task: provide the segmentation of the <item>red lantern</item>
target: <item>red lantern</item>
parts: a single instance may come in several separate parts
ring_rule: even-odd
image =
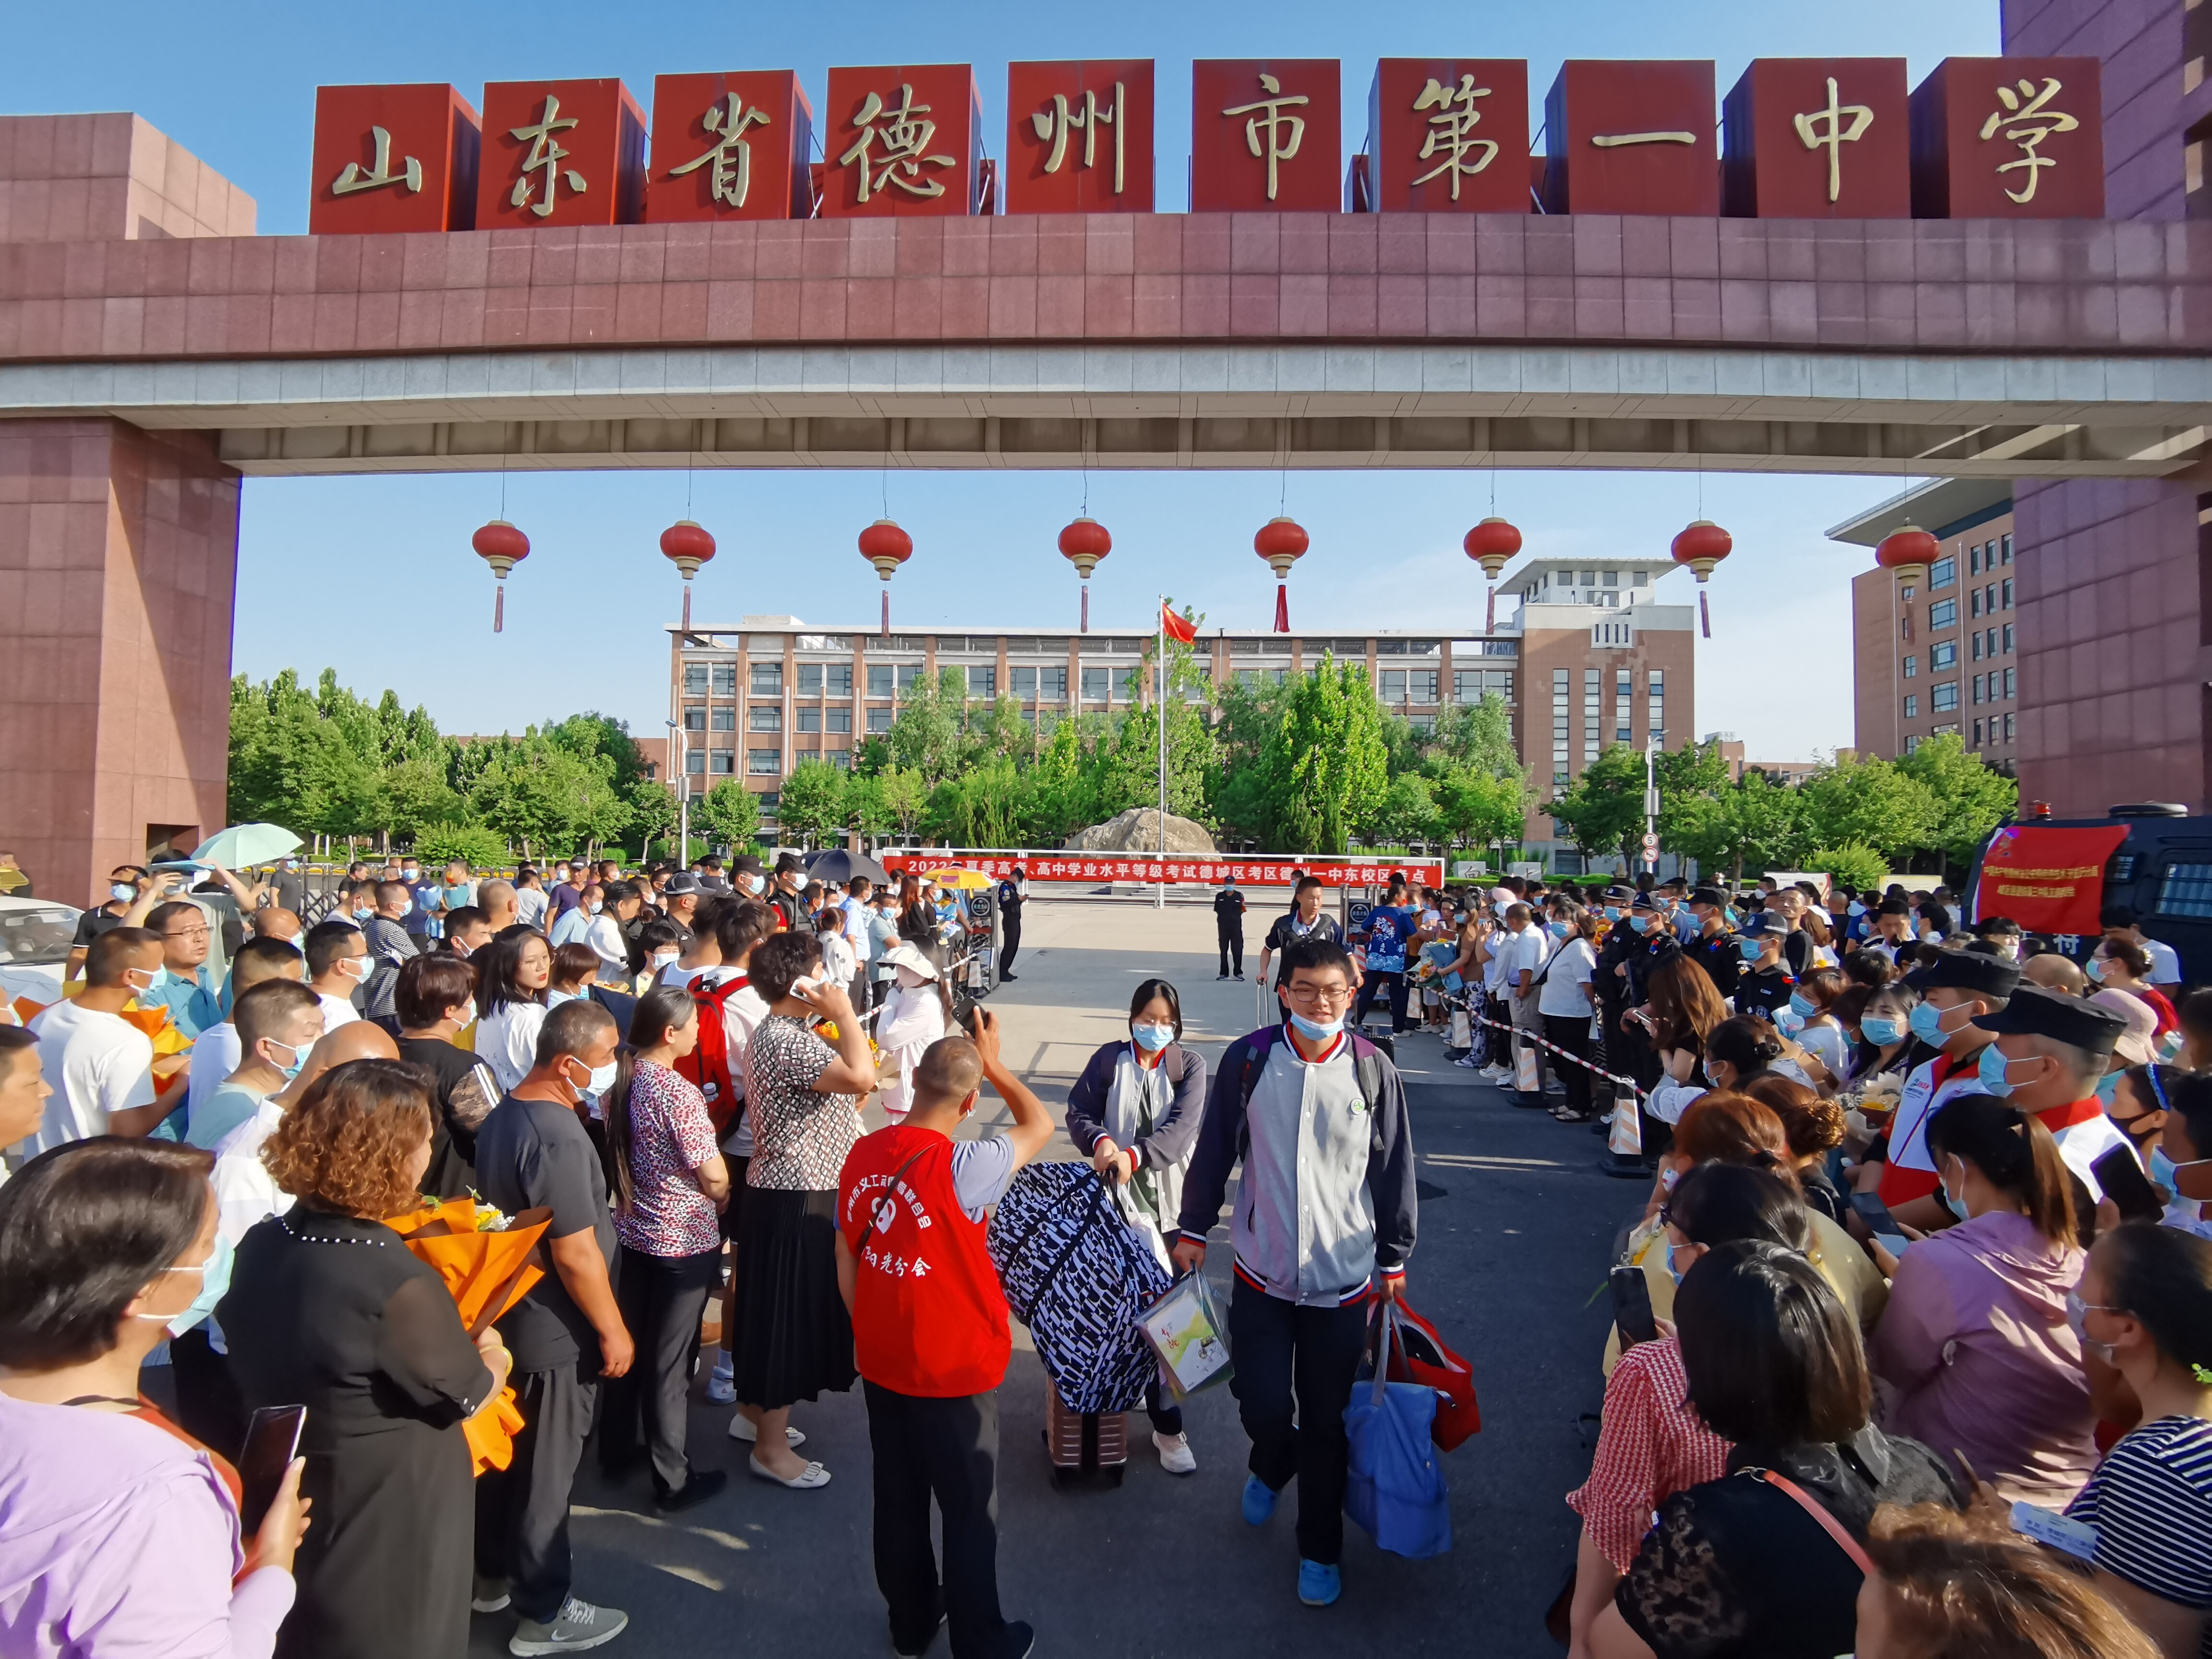
[[[863,530],[858,539],[859,550],[877,571],[884,583],[888,584],[897,569],[913,555],[913,538],[894,521],[882,518]],[[887,637],[890,630],[888,586],[883,594],[882,616],[882,633]]]
[[[1876,548],[1875,556],[1879,566],[1893,571],[1900,580],[1917,582],[1925,580],[1928,566],[1940,552],[1940,541],[1931,533],[1908,523],[1885,538]]]
[[[1698,520],[1691,523],[1673,539],[1671,555],[1675,562],[1691,568],[1698,583],[1705,583],[1716,565],[1732,550],[1732,538],[1727,532],[1711,520]]]
[[[1279,516],[1267,522],[1254,536],[1255,551],[1268,563],[1279,579],[1273,631],[1288,633],[1286,579],[1294,563],[1307,551],[1310,541],[1304,529],[1288,516]]]
[[[680,569],[684,583],[682,625],[687,631],[690,625],[690,584],[701,566],[713,558],[717,548],[713,536],[695,520],[684,518],[662,532],[659,541],[661,551]]]
[[[487,563],[499,585],[495,591],[495,633],[503,631],[503,583],[515,564],[526,558],[531,547],[527,538],[518,527],[505,520],[494,520],[478,529],[472,537],[472,548]]]
[[[1522,550],[1522,538],[1517,528],[1504,519],[1494,516],[1486,518],[1467,533],[1462,546],[1468,556],[1480,562],[1486,579],[1495,582],[1510,560]]]
[[[1097,563],[1110,552],[1111,537],[1103,526],[1086,515],[1078,517],[1059,533],[1058,550],[1075,568],[1083,582],[1080,632],[1088,632],[1088,581]]]

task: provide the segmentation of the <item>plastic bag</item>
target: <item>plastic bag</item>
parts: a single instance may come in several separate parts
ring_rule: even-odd
[[[1228,1380],[1234,1375],[1225,1325],[1212,1287],[1200,1273],[1190,1273],[1177,1279],[1163,1297],[1144,1310],[1139,1326],[1160,1361],[1163,1372],[1178,1401]]]
[[[1357,1386],[1344,1414],[1349,1449],[1345,1510],[1382,1549],[1413,1559],[1428,1559],[1449,1551],[1451,1541],[1447,1485],[1431,1429],[1437,1396],[1432,1389],[1415,1383],[1387,1382],[1388,1362],[1377,1357],[1366,1388]],[[1395,1305],[1383,1303],[1383,1342],[1401,1346]]]

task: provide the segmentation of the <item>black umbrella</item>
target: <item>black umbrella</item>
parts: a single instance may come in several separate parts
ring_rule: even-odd
[[[882,865],[863,854],[833,847],[808,855],[805,861],[808,873],[816,879],[841,885],[859,876],[879,885],[890,885],[893,879]]]

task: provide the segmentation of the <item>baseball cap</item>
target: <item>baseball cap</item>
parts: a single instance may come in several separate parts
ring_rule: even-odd
[[[663,889],[665,895],[672,896],[696,895],[706,890],[700,878],[688,871],[680,871],[669,875]]]

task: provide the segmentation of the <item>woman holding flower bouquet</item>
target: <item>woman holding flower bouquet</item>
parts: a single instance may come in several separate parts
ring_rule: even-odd
[[[313,1085],[268,1141],[263,1157],[277,1184],[298,1200],[290,1211],[255,1225],[239,1245],[231,1288],[218,1313],[248,1406],[305,1405],[303,1490],[314,1500],[316,1522],[296,1558],[297,1601],[280,1635],[276,1652],[305,1659],[422,1659],[462,1653],[467,1642],[474,1508],[471,1455],[460,1425],[500,1396],[512,1363],[495,1329],[472,1344],[440,1275],[414,1255],[383,1219],[415,1209],[432,1148],[432,1104],[423,1073],[398,1062],[367,1059],[334,1068]]]

